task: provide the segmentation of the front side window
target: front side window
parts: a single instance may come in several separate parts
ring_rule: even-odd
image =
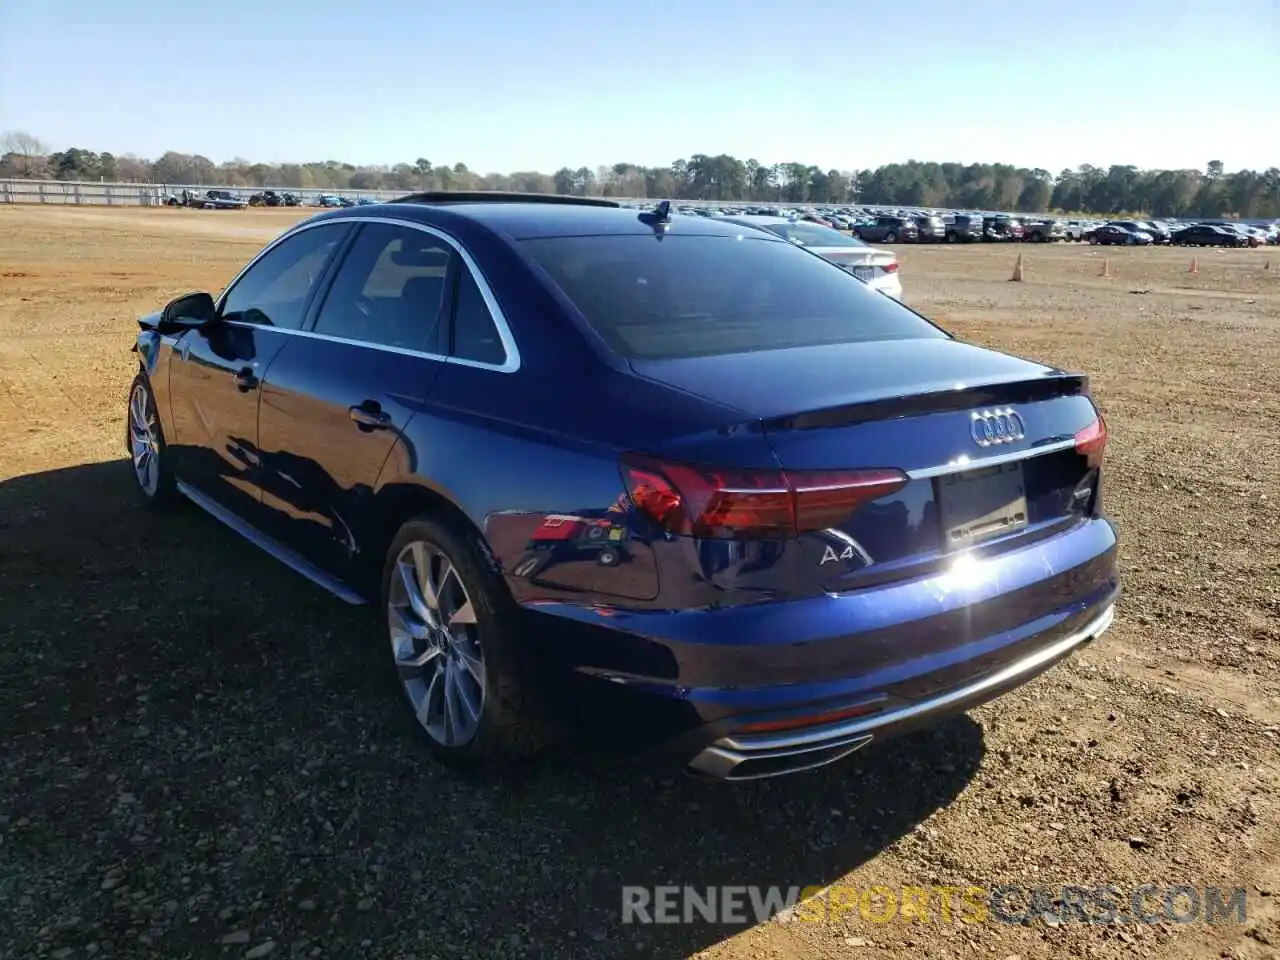
[[[336,275],[317,318],[312,332],[354,341],[431,353],[440,353],[439,333],[448,272],[453,252],[446,243],[428,232],[391,224],[373,223],[364,225]]]
[[[544,269],[611,349],[628,359],[663,359],[878,340],[945,338],[946,334],[902,305],[870,289],[847,271],[789,243],[758,237],[682,236],[673,232],[667,236],[639,235],[541,238],[521,241],[522,248]]]
[[[222,319],[293,330],[301,329],[309,297],[331,256],[349,228],[346,223],[333,223],[302,230],[277,244],[251,266],[231,287],[224,298],[221,313]]]

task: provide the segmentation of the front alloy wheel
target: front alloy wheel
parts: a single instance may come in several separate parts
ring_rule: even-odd
[[[129,404],[129,426],[130,448],[135,476],[143,495],[154,498],[159,485],[159,449],[156,437],[156,420],[150,409],[149,395],[145,384],[138,383],[133,388]]]
[[[175,499],[176,490],[169,468],[163,431],[158,419],[154,397],[145,375],[138,373],[131,386],[128,401],[126,440],[137,488],[145,503],[158,506],[166,505]]]

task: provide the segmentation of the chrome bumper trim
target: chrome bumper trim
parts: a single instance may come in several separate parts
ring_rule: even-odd
[[[910,479],[926,479],[971,470],[976,470],[1001,464],[1024,460],[1073,448],[1075,444],[1074,437],[1047,443],[1025,449],[989,457],[975,459],[961,458],[938,466],[906,471]]]

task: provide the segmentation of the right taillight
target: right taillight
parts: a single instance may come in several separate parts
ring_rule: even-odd
[[[898,271],[899,267],[899,263],[895,260],[881,265],[881,269],[888,273],[894,273]]]
[[[621,467],[633,504],[669,532],[704,538],[763,539],[785,538],[837,525],[865,504],[903,488],[909,479],[897,469],[798,471],[721,468],[661,461],[638,455],[625,455]]]
[[[1093,422],[1076,433],[1074,438],[1076,452],[1086,457],[1089,468],[1101,467],[1108,437],[1107,427],[1100,413]]]

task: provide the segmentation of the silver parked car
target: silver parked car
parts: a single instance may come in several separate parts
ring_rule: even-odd
[[[818,224],[781,217],[756,215],[718,217],[725,221],[770,232],[794,243],[848,270],[871,287],[901,302],[903,294],[897,257],[893,252],[870,246],[857,238]]]

